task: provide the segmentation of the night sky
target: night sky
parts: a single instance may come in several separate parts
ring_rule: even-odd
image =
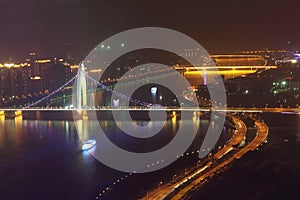
[[[255,0],[229,0],[219,1],[215,0],[175,1],[166,0],[154,1],[130,0],[109,1],[97,0],[0,0],[0,61],[6,61],[11,57],[17,61],[25,59],[30,51],[35,51],[41,57],[61,56],[65,58],[68,51],[76,61],[82,60],[101,41],[115,34],[128,29],[146,26],[156,26],[174,29],[186,34],[195,39],[211,53],[224,53],[235,50],[268,48],[272,49],[300,47],[300,1],[296,0],[273,1]]]

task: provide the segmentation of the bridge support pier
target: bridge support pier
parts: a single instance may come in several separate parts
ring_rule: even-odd
[[[88,114],[86,110],[82,110],[78,109],[76,112],[76,115],[73,115],[76,120],[83,119],[83,120],[87,120],[88,118]]]
[[[5,118],[13,118],[17,117],[22,116],[22,110],[16,110],[12,111],[6,111],[5,114]]]

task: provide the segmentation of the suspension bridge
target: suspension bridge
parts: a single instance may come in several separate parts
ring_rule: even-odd
[[[76,112],[105,111],[144,111],[161,111],[170,112],[174,114],[182,112],[193,112],[194,114],[198,112],[210,112],[214,111],[223,112],[247,112],[256,113],[271,112],[278,113],[276,112],[291,114],[300,114],[300,108],[237,108],[219,107],[215,106],[213,107],[207,106],[197,107],[193,106],[189,107],[171,106],[165,106],[153,107],[151,103],[145,102],[125,95],[115,90],[112,85],[106,85],[88,75],[85,71],[84,65],[81,63],[76,75],[60,87],[48,94],[33,102],[28,103],[21,107],[7,108],[0,108],[0,116],[14,117],[21,116],[23,112],[47,111],[48,112],[71,112],[78,111]],[[110,93],[134,103],[136,106],[122,106],[100,105],[96,106],[89,102],[94,97],[91,92],[88,91],[88,81],[92,84],[96,85],[98,89]],[[72,84],[76,88],[76,92],[68,95],[64,94],[58,96],[64,89]],[[51,105],[51,102],[60,101],[64,100],[64,105]],[[76,98],[76,105],[72,105],[72,98]]]

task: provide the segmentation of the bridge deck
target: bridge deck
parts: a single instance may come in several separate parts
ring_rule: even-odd
[[[148,108],[134,107],[128,108],[130,107],[112,108],[108,107],[104,107],[102,108],[95,108],[77,109],[71,108],[73,109],[57,108],[23,108],[19,109],[15,108],[0,108],[0,111],[18,111],[16,110],[25,111],[109,111],[113,110],[120,111],[124,110],[125,111],[176,111],[180,111],[207,112],[211,111],[226,112],[249,112],[262,113],[267,112],[276,113],[280,113],[295,114],[300,113],[300,109],[299,107],[295,108],[198,108],[194,107],[178,108]]]

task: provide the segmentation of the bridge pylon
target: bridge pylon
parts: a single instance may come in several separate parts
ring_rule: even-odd
[[[81,62],[79,65],[77,77],[77,79],[74,86],[76,87],[76,101],[75,99],[76,104],[75,105],[77,110],[78,118],[86,118],[87,116],[87,114],[85,110],[81,110],[84,108],[87,108],[87,89],[86,74],[84,64]]]
[[[76,95],[77,101],[77,109],[82,109],[82,107],[87,107],[87,88],[86,83],[85,68],[83,63],[80,63],[79,66],[78,70],[77,85],[77,91]]]

